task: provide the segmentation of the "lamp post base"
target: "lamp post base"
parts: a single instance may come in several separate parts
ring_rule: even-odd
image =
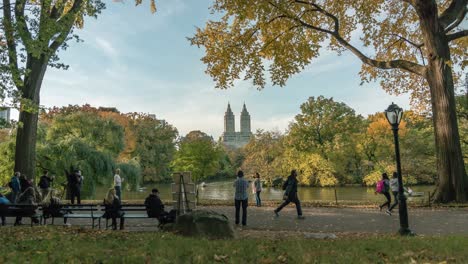
[[[402,236],[415,236],[416,234],[412,232],[409,228],[400,228],[399,230],[399,234]]]

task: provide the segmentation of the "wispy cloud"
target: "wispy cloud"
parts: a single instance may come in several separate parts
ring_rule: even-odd
[[[116,59],[118,56],[118,52],[111,42],[107,41],[107,40],[100,37],[96,37],[95,40],[96,43],[98,48],[100,48],[102,52],[112,59]]]

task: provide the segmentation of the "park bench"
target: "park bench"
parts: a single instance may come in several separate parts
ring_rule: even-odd
[[[20,204],[1,204],[0,207],[0,217],[24,217],[31,218],[31,226],[33,226],[33,218],[39,218],[43,217],[35,211],[38,209],[38,205]]]
[[[123,218],[128,219],[142,219],[151,218],[147,216],[146,206],[143,204],[123,204],[120,210],[124,213]],[[108,222],[110,218],[106,218],[106,230],[110,226]],[[101,206],[103,214],[105,213],[105,205]],[[159,220],[158,222],[158,227],[159,225]],[[156,219],[158,218],[153,217]]]
[[[79,205],[73,204],[68,204],[66,205],[62,205],[62,206],[61,210],[65,213],[62,217],[64,218],[64,224],[67,224],[67,220],[70,219],[76,218],[77,220],[78,218],[85,219],[92,219],[92,228],[99,227],[100,229],[101,222],[101,218],[103,214],[99,211],[98,205],[94,204]],[[98,221],[98,224],[95,224],[96,220]]]

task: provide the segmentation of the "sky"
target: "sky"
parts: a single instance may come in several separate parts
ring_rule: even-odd
[[[200,60],[204,53],[202,48],[191,46],[186,38],[193,35],[197,26],[202,27],[209,18],[216,18],[208,11],[212,0],[158,0],[158,13],[151,14],[148,2],[144,1],[143,5],[135,7],[133,0],[127,0],[122,3],[107,1],[107,8],[97,19],[91,18],[86,19],[84,29],[75,31],[85,42],[71,44],[69,48],[59,54],[63,62],[71,67],[66,71],[48,68],[41,92],[41,105],[47,107],[62,106],[70,104],[115,107],[122,112],[142,112],[154,114],[172,124],[179,130],[180,135],[184,135],[192,130],[200,130],[217,138],[222,134],[224,113],[229,101],[236,118],[236,129],[239,129],[239,119],[244,101],[251,116],[252,131],[259,129],[284,131],[299,111],[299,107],[311,96],[333,97],[335,101],[343,102],[364,116],[383,110],[393,101],[405,109],[409,109],[409,98],[406,94],[398,97],[388,95],[375,83],[362,85],[358,75],[361,64],[359,60],[347,51],[341,56],[324,49],[320,56],[302,72],[291,78],[285,87],[269,86],[259,92],[250,82],[238,81],[233,89],[223,90],[216,89],[213,81],[205,72],[205,66]]]

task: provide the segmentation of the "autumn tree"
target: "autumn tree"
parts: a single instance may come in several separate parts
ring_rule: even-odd
[[[66,49],[70,40],[78,37],[72,33],[75,29],[83,27],[84,17],[96,17],[106,7],[102,0],[17,0],[13,2],[9,0],[3,0],[0,30],[0,92],[1,98],[8,97],[19,103],[19,122],[16,139],[15,162],[15,170],[31,176],[35,175],[36,147],[36,142],[38,118],[38,111],[40,100],[40,92],[45,73],[49,66],[66,70],[67,66],[60,62],[57,53],[59,49]],[[156,12],[154,0],[150,0],[151,11]],[[136,4],[141,4],[143,0],[135,0]]]
[[[194,182],[198,183],[199,180],[206,178],[215,174],[219,168],[219,159],[221,158],[220,151],[217,147],[212,138],[205,133],[200,131],[191,131],[183,138],[180,141],[178,150],[175,155],[172,166],[175,171],[191,171]]]
[[[130,126],[129,133],[131,133],[135,142],[135,146],[131,156],[138,160],[142,168],[142,172],[143,180],[147,182],[151,181],[154,182],[166,180],[170,178],[171,174],[170,164],[174,158],[176,150],[176,139],[178,135],[178,132],[176,128],[164,120],[159,120],[148,115],[132,113],[126,115],[130,120]]]
[[[468,182],[462,157],[458,127],[455,109],[454,88],[454,68],[463,68],[466,63],[466,51],[468,30],[461,28],[467,12],[467,0],[367,0],[345,1],[323,0],[261,0],[255,1],[233,0],[214,0],[212,11],[222,15],[217,21],[208,21],[204,29],[198,29],[194,37],[190,39],[192,44],[205,47],[206,53],[202,60],[208,66],[206,71],[215,80],[218,88],[232,87],[235,80],[240,78],[251,79],[255,85],[261,89],[266,85],[265,70],[267,66],[273,84],[283,86],[290,77],[304,69],[315,58],[319,56],[321,47],[325,45],[337,52],[349,51],[362,61],[361,78],[365,81],[381,80],[381,85],[386,91],[397,94],[410,91],[414,103],[431,102],[437,155],[437,167],[439,179],[436,200],[442,202],[456,201],[465,202],[468,197]],[[359,32],[361,45],[351,42],[352,33]],[[265,59],[272,63],[265,64]]]
[[[301,152],[315,153],[320,155],[334,165],[336,173],[339,175],[342,181],[351,176],[357,177],[360,169],[360,159],[356,149],[356,136],[364,126],[363,117],[356,115],[354,110],[342,102],[337,102],[330,98],[326,98],[322,96],[316,97],[311,97],[304,103],[300,107],[301,111],[290,125],[288,139],[291,145]]]
[[[283,174],[280,170],[282,161],[281,157],[284,151],[283,141],[285,136],[278,132],[258,130],[248,144],[243,149],[245,159],[242,164],[243,171],[249,175],[254,175],[257,171],[261,176],[265,180],[271,185],[274,179],[287,174],[287,170]]]

